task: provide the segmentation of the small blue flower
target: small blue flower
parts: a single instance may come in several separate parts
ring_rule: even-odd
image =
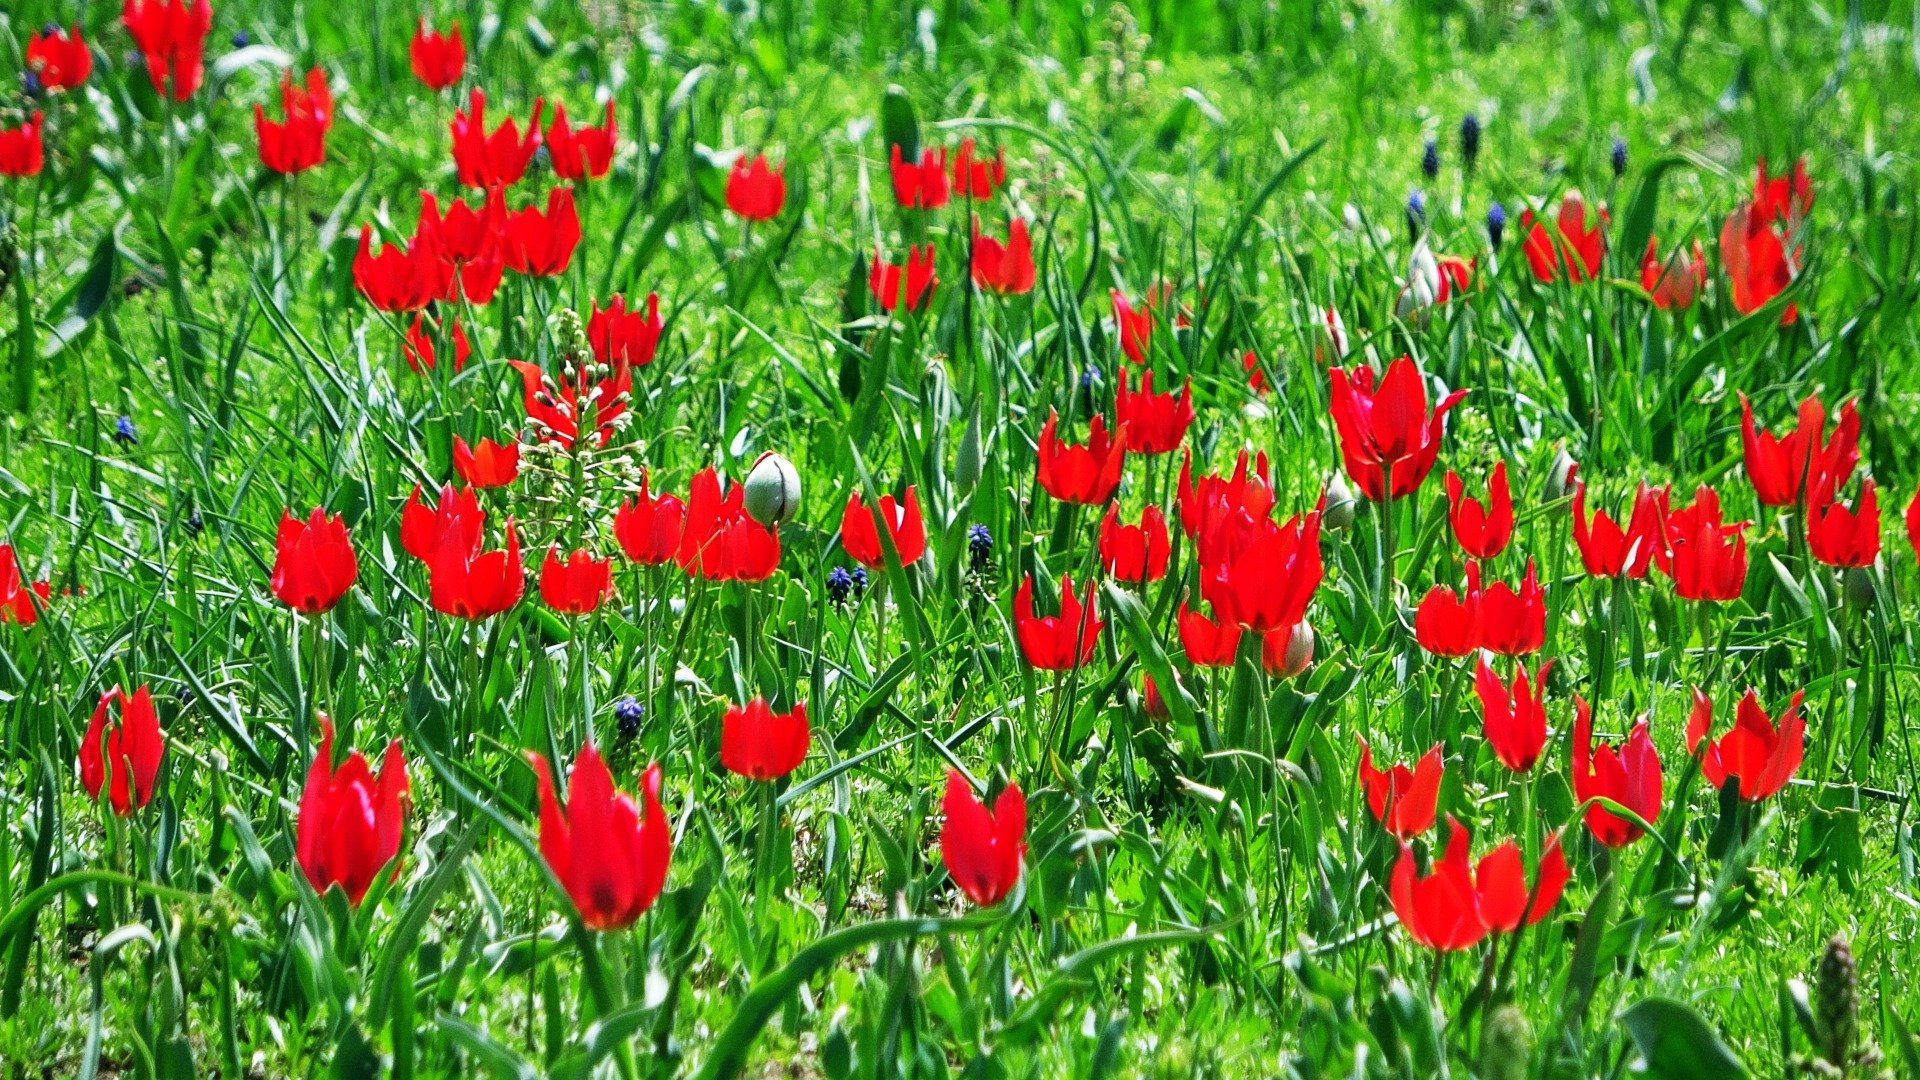
[[[826,578],[826,587],[830,601],[837,606],[844,605],[854,591],[855,585],[852,575],[843,567],[835,567],[830,570]]]
[[[1626,168],[1628,156],[1628,147],[1624,138],[1614,137],[1612,144],[1610,160],[1612,171],[1616,179],[1623,175]]]
[[[41,95],[43,88],[40,76],[35,72],[29,71],[22,74],[22,91],[28,98],[37,98]]]
[[[1482,129],[1476,114],[1468,113],[1462,119],[1459,132],[1461,154],[1466,168],[1470,170],[1474,167],[1480,149]]]
[[[1503,206],[1496,200],[1490,205],[1486,218],[1486,225],[1489,238],[1492,247],[1497,250],[1501,245],[1504,231],[1507,221],[1507,215]]]
[[[247,47],[250,43],[250,35],[246,30],[242,29],[235,32],[232,36],[232,46],[236,49]]]
[[[1406,220],[1410,236],[1416,240],[1424,228],[1426,217],[1426,205],[1423,192],[1416,188],[1410,192],[1405,207]]]
[[[1441,165],[1436,141],[1429,137],[1425,142],[1424,151],[1421,162],[1421,171],[1430,183],[1438,176]]]
[[[197,510],[190,513],[184,523],[184,527],[190,537],[197,537],[204,530],[204,521]]]
[[[61,29],[57,23],[50,21],[42,25],[40,33],[42,37],[52,37],[58,35]]]
[[[635,697],[628,695],[617,700],[613,708],[620,740],[625,743],[637,737],[646,709]]]
[[[116,419],[113,438],[123,446],[140,444],[135,426],[131,418],[125,415],[121,415]]]
[[[852,580],[856,595],[864,595],[869,583],[868,573],[864,567],[855,567],[852,571]]]
[[[1090,366],[1082,372],[1080,379],[1080,389],[1090,391],[1100,383],[1102,376],[1101,370],[1096,366]]]

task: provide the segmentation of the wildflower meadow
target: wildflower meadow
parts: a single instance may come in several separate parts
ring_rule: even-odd
[[[0,1077],[995,1078],[1885,1078],[1920,1075],[1920,883],[1914,843],[1920,664],[1920,7],[1895,0],[1172,0],[863,4],[832,0],[6,0],[0,34]]]

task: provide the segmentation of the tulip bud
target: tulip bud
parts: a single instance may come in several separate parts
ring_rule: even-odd
[[[1357,506],[1354,492],[1341,471],[1335,471],[1326,485],[1320,523],[1326,528],[1335,531],[1344,530],[1352,524],[1356,515]]]
[[[980,480],[983,464],[983,451],[980,413],[976,409],[970,417],[967,427],[956,453],[955,470],[955,483],[963,491],[970,491]]]
[[[1272,641],[1275,635],[1284,632],[1286,636],[1285,643],[1278,656],[1269,656],[1268,672],[1274,677],[1288,679],[1294,678],[1305,672],[1312,662],[1315,644],[1315,635],[1310,624],[1303,619],[1290,628],[1270,634],[1267,643],[1263,643],[1263,652]]]
[[[1843,585],[1843,593],[1846,604],[1851,607],[1862,610],[1872,608],[1877,594],[1870,567],[1851,567],[1846,570]]]
[[[1490,1080],[1520,1080],[1529,1075],[1534,1033],[1523,1012],[1513,1004],[1503,1004],[1488,1015],[1483,1033],[1479,1075]]]
[[[1550,502],[1564,498],[1570,493],[1577,464],[1565,447],[1561,444],[1549,468],[1543,493],[1544,498]]]
[[[775,451],[767,451],[759,457],[749,471],[744,483],[744,504],[749,516],[762,525],[771,527],[790,521],[798,511],[801,497],[801,483],[796,469],[788,459]]]

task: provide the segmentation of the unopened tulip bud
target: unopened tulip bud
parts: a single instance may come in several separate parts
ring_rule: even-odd
[[[1543,494],[1545,499],[1550,502],[1564,498],[1570,493],[1577,464],[1562,444],[1558,449],[1555,457],[1549,468]]]
[[[1848,606],[1863,610],[1873,607],[1876,596],[1876,590],[1870,567],[1852,567],[1847,569],[1844,579],[1844,599]]]
[[[1337,531],[1346,529],[1354,522],[1357,507],[1355,496],[1343,473],[1336,471],[1326,485],[1321,521],[1324,527]]]
[[[1291,679],[1303,674],[1312,663],[1315,643],[1315,635],[1309,623],[1303,620],[1290,627],[1270,633],[1262,645],[1263,662],[1268,674],[1276,678]]]
[[[768,451],[759,457],[749,471],[744,482],[744,504],[748,514],[758,523],[770,527],[792,520],[798,510],[801,497],[801,482],[796,469],[788,459],[776,452]]]

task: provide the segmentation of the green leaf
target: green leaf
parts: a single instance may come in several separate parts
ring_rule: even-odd
[[[892,146],[899,146],[903,160],[917,159],[920,154],[920,132],[916,112],[907,91],[898,85],[890,85],[886,90],[881,109],[881,124],[883,136],[890,156]]]
[[[1658,1080],[1698,1080],[1708,1076],[1718,1080],[1741,1080],[1751,1074],[1700,1015],[1689,1006],[1669,999],[1655,997],[1640,1001],[1621,1015],[1620,1020],[1645,1061],[1644,1076]]]

